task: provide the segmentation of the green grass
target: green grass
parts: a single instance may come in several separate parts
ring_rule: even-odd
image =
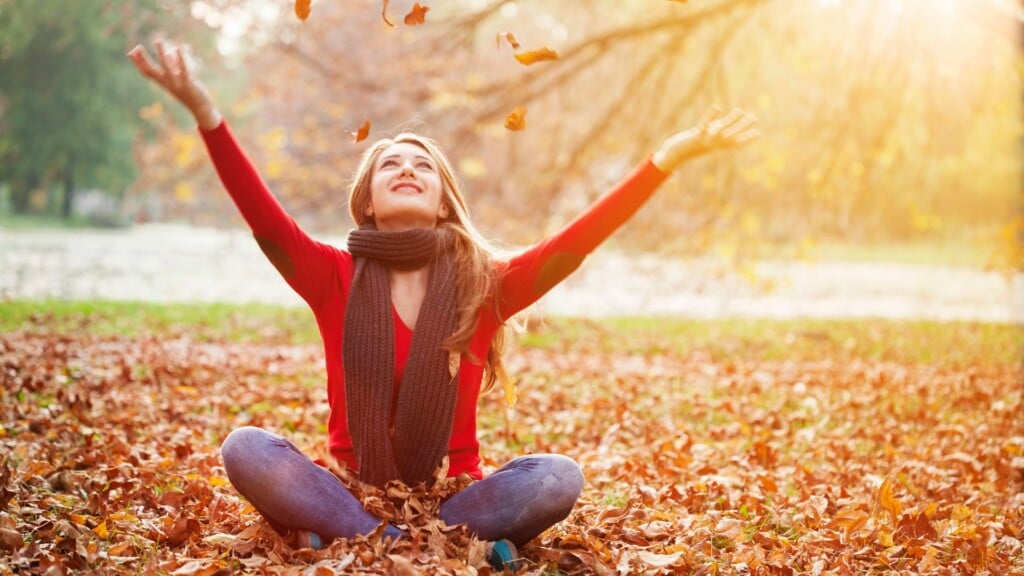
[[[53,229],[64,230],[108,228],[111,226],[104,226],[86,217],[77,214],[68,219],[53,215],[14,215],[0,211],[0,229],[11,230],[49,230]]]
[[[595,320],[554,317],[532,322],[526,331],[514,336],[515,345],[557,351],[581,351],[597,353],[679,354],[702,353],[713,359],[799,360],[860,359],[943,364],[1019,364],[1024,346],[1024,326],[992,323],[879,320],[757,320],[753,319],[697,320],[674,318],[627,317]],[[258,305],[196,304],[157,304],[133,302],[0,300],[0,331],[38,328],[55,331],[131,336],[156,333],[173,336],[186,334],[195,339],[240,342],[297,344],[320,343],[320,336],[312,316],[306,309]]]
[[[716,359],[809,360],[848,358],[944,364],[995,363],[1019,363],[1024,349],[1024,327],[1012,324],[864,319],[846,320],[772,320],[748,319],[696,320],[669,318],[624,317],[598,320],[550,318],[534,325],[517,338],[521,345],[528,347],[562,349],[586,349],[602,352],[624,352],[648,354],[703,352]]]
[[[194,338],[204,340],[225,340],[233,342],[255,342],[300,344],[320,342],[319,333],[312,315],[307,309],[259,305],[199,304],[160,304],[133,302],[37,300],[0,300],[0,332],[40,326],[50,330],[73,332],[86,331],[94,334],[132,336],[154,333],[175,335],[187,333]]]

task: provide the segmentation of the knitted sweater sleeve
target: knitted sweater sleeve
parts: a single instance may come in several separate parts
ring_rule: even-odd
[[[558,232],[509,260],[500,282],[498,311],[502,319],[506,319],[530,305],[565,278],[581,264],[584,258],[632,216],[641,207],[668,176],[647,159],[586,210]]]
[[[271,192],[223,120],[215,129],[200,131],[219,177],[243,217],[252,230],[255,239],[266,256],[293,289],[315,309],[320,305],[326,294],[330,276],[334,271],[333,263],[339,250],[312,240],[287,213]]]

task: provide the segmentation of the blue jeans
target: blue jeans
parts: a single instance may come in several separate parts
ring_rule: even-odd
[[[325,542],[336,537],[349,538],[372,531],[381,521],[365,510],[362,505],[332,473],[312,461],[287,439],[255,427],[244,427],[235,430],[224,440],[221,451],[228,477],[233,485],[277,529],[308,530],[321,536]],[[465,524],[479,539],[491,541],[506,538],[518,545],[524,544],[569,515],[582,490],[584,479],[579,466],[568,457],[552,454],[542,454],[516,458],[489,476],[472,484],[442,503],[439,517],[448,525]],[[403,533],[389,524],[385,534],[399,538]]]

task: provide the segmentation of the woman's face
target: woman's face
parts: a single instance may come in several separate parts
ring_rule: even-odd
[[[448,216],[448,209],[442,200],[443,187],[438,165],[424,149],[414,144],[402,142],[390,145],[380,153],[374,163],[371,181],[371,204],[364,209],[365,215],[374,219],[377,229],[385,231],[399,231],[414,228],[434,228],[438,220]]]

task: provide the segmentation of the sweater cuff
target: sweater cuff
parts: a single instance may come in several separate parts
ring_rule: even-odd
[[[217,134],[221,134],[227,132],[227,127],[225,118],[222,117],[220,123],[214,128],[206,130],[197,125],[196,128],[199,132],[204,138],[211,137]]]
[[[660,175],[664,178],[670,176],[672,172],[666,172],[659,168],[653,161],[653,154],[649,154],[641,164],[641,171],[645,173],[652,172]]]

